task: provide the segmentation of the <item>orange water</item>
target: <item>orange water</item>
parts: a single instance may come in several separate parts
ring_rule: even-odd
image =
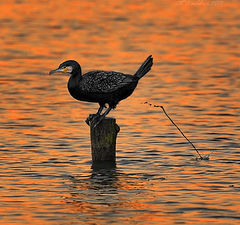
[[[108,1],[40,0],[9,0],[0,2],[1,9],[0,18],[1,29],[0,36],[0,135],[0,224],[202,224],[240,224],[239,207],[240,174],[239,155],[240,143],[239,106],[240,100],[239,52],[240,38],[239,13],[240,3],[236,1],[184,0],[180,1],[160,0]],[[88,114],[96,112],[98,104],[79,102],[71,98],[66,87],[68,77],[47,75],[49,71],[56,68],[63,60],[72,59],[79,61],[84,72],[94,69],[114,70],[132,74],[150,53],[154,58],[154,67],[140,82],[133,95],[119,104],[116,110],[109,114],[116,118],[121,130],[118,137],[117,150],[117,167],[108,169],[91,169],[91,160],[89,136],[89,129],[84,121]],[[142,103],[147,101],[153,104],[162,105],[191,141],[199,148],[202,155],[210,154],[210,161],[195,161],[196,153],[159,109]]]

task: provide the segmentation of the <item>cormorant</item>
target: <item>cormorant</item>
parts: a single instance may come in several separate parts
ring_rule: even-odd
[[[72,97],[80,101],[94,102],[99,103],[100,106],[97,113],[94,117],[88,117],[86,121],[89,126],[90,120],[94,125],[95,128],[102,120],[111,110],[115,108],[118,103],[132,94],[137,85],[139,80],[148,72],[149,72],[153,64],[153,59],[151,54],[142,64],[134,75],[125,74],[120,72],[98,70],[89,72],[83,75],[79,63],[73,60],[69,60],[64,62],[56,69],[49,72],[50,75],[57,72],[66,73],[71,75],[68,82],[68,90]],[[102,111],[106,104],[110,105],[102,115],[101,114]]]

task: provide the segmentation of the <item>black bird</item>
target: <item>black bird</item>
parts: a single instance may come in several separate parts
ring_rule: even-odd
[[[64,62],[55,70],[50,71],[49,75],[57,72],[66,73],[71,75],[68,82],[68,90],[72,97],[80,101],[94,102],[99,103],[100,106],[97,113],[94,117],[88,117],[86,121],[89,125],[90,120],[94,125],[95,128],[109,112],[116,107],[119,102],[132,94],[137,85],[139,80],[148,72],[149,72],[153,64],[153,59],[151,54],[143,63],[134,75],[125,74],[120,72],[98,70],[89,72],[83,75],[79,63],[73,60],[69,60]],[[102,115],[101,114],[102,111],[106,104],[110,105]]]

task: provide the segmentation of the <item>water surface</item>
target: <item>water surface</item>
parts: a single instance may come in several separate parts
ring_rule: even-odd
[[[240,5],[238,1],[141,1],[76,1],[72,0],[41,1],[10,0],[1,4],[0,22],[1,26],[0,41],[1,50],[0,57],[0,136],[0,224],[202,224],[240,224],[239,210],[240,173],[239,154],[240,144],[239,105],[240,101],[239,50],[240,41],[239,11]],[[98,108],[97,104],[79,102],[71,98],[66,87],[68,76],[49,76],[47,72],[57,67],[63,60],[72,59],[79,61],[84,72],[95,69],[114,70],[133,74],[150,53],[154,58],[154,65],[151,71],[143,78],[132,96],[120,103],[115,111],[111,112],[121,128],[117,142],[117,168],[92,169],[88,126],[84,122],[89,113],[94,113]],[[196,153],[159,109],[142,103],[147,102],[164,106],[169,114],[203,155],[210,154],[210,161],[196,161]]]

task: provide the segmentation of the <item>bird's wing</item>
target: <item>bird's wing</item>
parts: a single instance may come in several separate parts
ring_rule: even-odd
[[[118,89],[134,82],[136,82],[133,76],[125,74],[119,72],[109,71],[92,71],[83,75],[83,84],[82,88],[87,90],[88,91],[98,93],[102,93],[113,92]]]

